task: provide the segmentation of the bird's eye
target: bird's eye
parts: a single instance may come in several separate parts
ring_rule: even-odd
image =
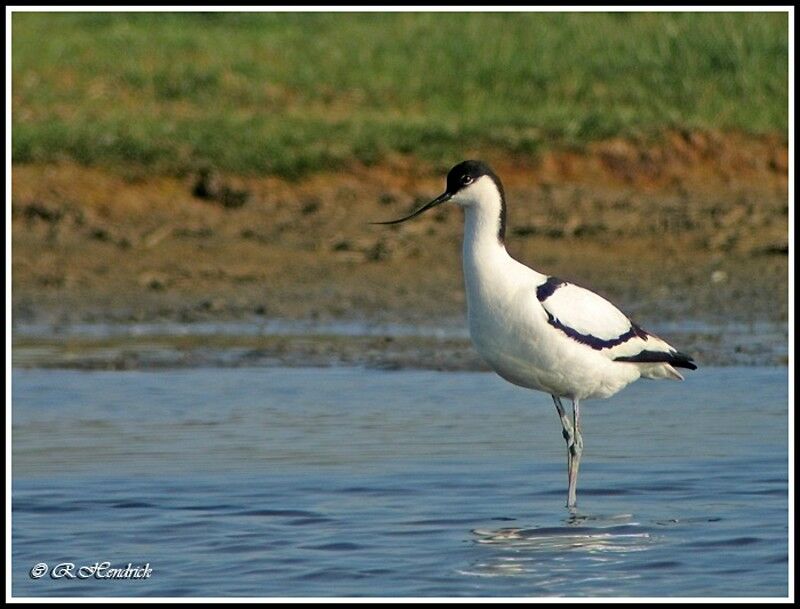
[[[462,185],[468,185],[472,183],[473,179],[470,175],[466,175],[461,178]]]

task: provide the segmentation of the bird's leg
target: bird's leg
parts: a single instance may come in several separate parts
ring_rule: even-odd
[[[573,442],[570,447],[571,457],[569,461],[568,484],[568,498],[567,507],[572,508],[576,507],[577,482],[579,466],[583,448],[583,444],[580,423],[580,405],[578,399],[573,399]]]
[[[571,480],[573,465],[573,451],[574,437],[573,426],[558,396],[552,395],[553,400],[559,416],[562,426],[562,435],[566,443],[567,447],[568,480],[571,488]]]

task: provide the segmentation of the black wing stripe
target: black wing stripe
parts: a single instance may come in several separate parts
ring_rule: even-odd
[[[645,350],[633,356],[623,356],[614,358],[614,361],[641,363],[667,363],[673,366],[693,370],[698,368],[691,357],[681,352],[666,352]]]
[[[574,340],[580,343],[588,346],[596,350],[601,350],[617,346],[626,342],[636,337],[643,338],[647,338],[647,333],[635,324],[632,324],[628,331],[615,338],[609,339],[602,339],[590,334],[584,334],[563,324],[546,309],[547,320],[550,325],[561,331]]]
[[[538,300],[542,302],[548,298],[560,287],[566,284],[566,282],[556,277],[551,276],[542,284],[538,286],[536,291]]]

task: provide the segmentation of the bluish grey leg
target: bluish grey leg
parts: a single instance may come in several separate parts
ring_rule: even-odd
[[[583,450],[583,445],[580,422],[580,404],[578,399],[573,399],[573,441],[570,447],[570,453],[568,481],[568,496],[567,507],[572,508],[576,507],[577,483],[580,461]]]
[[[574,446],[575,441],[573,425],[562,404],[558,396],[552,395],[553,400],[559,416],[562,426],[562,434],[567,446],[568,483],[571,490],[573,485],[572,481]],[[570,497],[573,497],[568,493],[568,501],[567,506],[570,507]]]

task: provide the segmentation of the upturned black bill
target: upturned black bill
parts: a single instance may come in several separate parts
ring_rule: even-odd
[[[429,203],[428,203],[414,212],[407,216],[396,220],[380,222],[371,222],[374,224],[388,225],[401,223],[411,219],[430,209],[448,201],[452,196],[450,192],[446,192],[441,195]]]

